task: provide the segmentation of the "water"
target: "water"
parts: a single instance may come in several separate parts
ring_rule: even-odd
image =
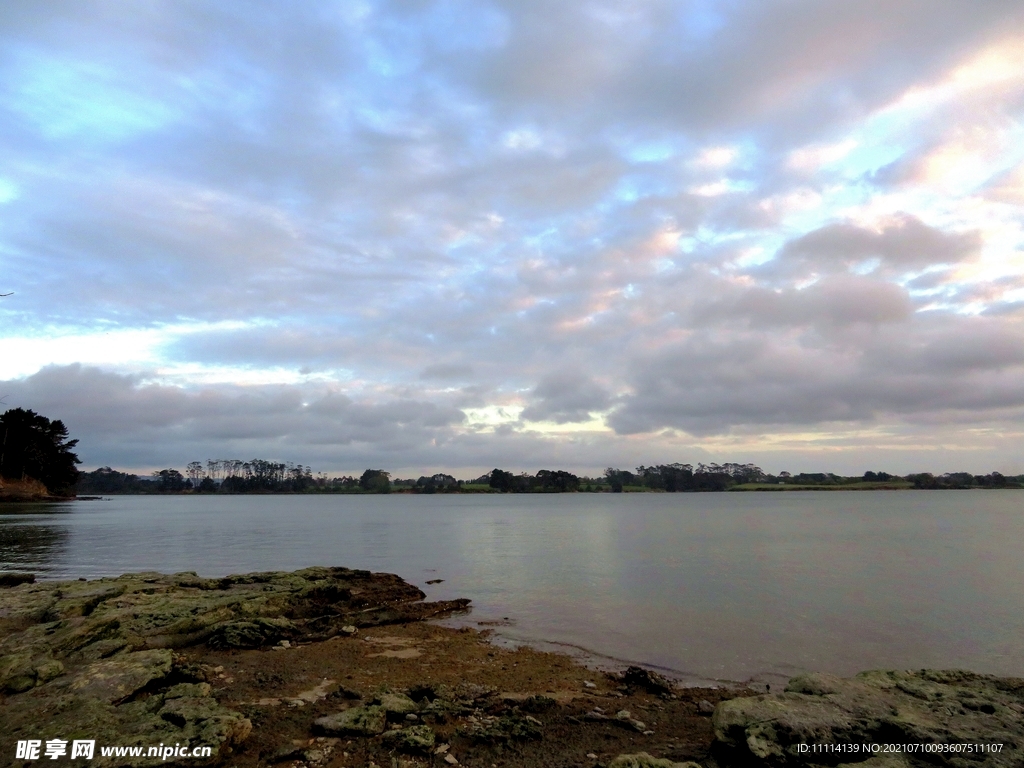
[[[661,667],[690,680],[777,681],[807,669],[847,674],[870,668],[962,667],[995,674],[1024,676],[1024,513],[1024,494],[1012,491],[904,492],[458,496],[218,496],[125,497],[54,505],[0,508],[0,569],[32,571],[45,578],[90,578],[138,570],[195,571],[204,576],[331,564],[393,572],[422,587],[430,599],[470,597],[474,605],[470,621],[498,621],[500,636],[515,641],[562,643],[615,659]]]

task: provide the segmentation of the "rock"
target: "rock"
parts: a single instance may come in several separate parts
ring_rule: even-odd
[[[383,733],[386,726],[386,711],[381,706],[371,705],[354,707],[335,714],[319,718],[314,721],[314,727],[324,734],[340,736],[348,735],[373,736]]]
[[[730,700],[717,705],[712,719],[719,762],[779,766],[798,766],[826,762],[807,747],[816,744],[910,744],[1003,743],[1002,751],[970,754],[970,764],[979,768],[1007,768],[1024,764],[1024,722],[1013,706],[1024,704],[1024,680],[1000,678],[961,671],[869,671],[848,679],[822,674],[807,674],[792,679],[784,692]],[[955,753],[928,753],[927,760],[944,765],[960,765],[964,759]]]
[[[401,751],[416,754],[428,754],[435,748],[435,732],[427,725],[414,725],[409,727],[385,733],[382,738],[383,742],[392,746]]]
[[[465,725],[458,729],[461,733],[477,743],[500,744],[506,744],[515,741],[540,740],[544,735],[534,719],[525,717],[517,713],[513,713],[500,717],[486,715],[481,717],[470,717]]]
[[[289,647],[287,640],[280,639],[283,634],[292,633],[295,629],[294,624],[287,619],[257,618],[251,621],[236,621],[223,623],[215,627],[205,641],[210,647],[219,649],[234,648],[256,648],[277,643],[276,647],[282,650]]]
[[[0,587],[14,587],[22,584],[35,582],[35,574],[9,573],[0,573]]]
[[[632,718],[631,712],[627,710],[621,710],[615,714],[614,722],[633,729],[641,733],[645,732],[647,728],[644,722]]]
[[[584,680],[583,683],[584,687],[588,689],[596,689],[597,685],[591,681],[587,680]]]
[[[467,682],[462,682],[457,685],[452,693],[454,698],[461,701],[474,702],[482,701],[494,695],[496,691],[495,687]],[[443,695],[444,691],[438,691]]]
[[[639,689],[651,694],[672,694],[672,688],[671,683],[659,674],[637,666],[629,666],[621,676],[623,684],[631,688]]]
[[[701,768],[697,763],[689,762],[678,763],[664,758],[656,758],[645,752],[633,754],[622,754],[612,760],[608,768]]]
[[[459,764],[459,762],[452,753],[447,753],[444,757],[444,762],[450,765],[455,765]]]
[[[361,700],[363,697],[359,691],[342,686],[338,686],[336,690],[328,695],[328,698],[333,699],[356,700]]]
[[[299,745],[293,744],[288,744],[278,749],[270,758],[270,763],[278,763],[288,761],[293,761],[302,758],[305,751],[304,743]]]
[[[715,708],[712,703],[705,699],[703,699],[698,702],[697,707],[699,713],[703,715],[709,715],[713,714]]]
[[[525,699],[519,704],[521,711],[537,714],[548,712],[556,707],[557,703],[555,699],[542,695],[531,695]]]
[[[33,657],[31,652],[27,651],[0,657],[0,692],[15,694],[25,691],[54,679],[63,673],[64,667],[61,662],[46,656]]]
[[[387,693],[381,695],[377,698],[377,702],[384,710],[391,719],[403,719],[407,714],[415,713],[418,709],[418,705],[409,697],[403,694],[397,693]]]
[[[108,660],[96,662],[85,667],[70,681],[69,688],[78,694],[96,698],[112,704],[125,700],[146,686],[152,681],[162,679],[170,673],[172,666],[172,656],[170,650],[151,650],[122,655]]]
[[[308,568],[300,571],[253,573],[208,580],[193,573],[137,573],[114,578],[35,583],[26,575],[18,585],[0,590],[0,702],[0,719],[6,736],[16,739],[63,738],[68,734],[85,734],[101,743],[122,745],[195,742],[214,746],[213,762],[223,761],[251,730],[250,720],[214,701],[206,684],[224,669],[208,670],[182,660],[176,668],[172,650],[205,643],[220,648],[287,647],[296,641],[324,640],[344,632],[387,623],[415,620],[466,607],[468,600],[423,603],[424,593],[396,576],[339,568]],[[94,766],[114,765],[113,760],[95,756]],[[320,692],[312,700],[299,695],[295,706],[319,700]],[[121,757],[119,765],[133,764]]]
[[[163,695],[165,701],[177,698],[186,697],[203,697],[210,696],[211,692],[211,687],[208,683],[202,682],[200,683],[182,683],[174,686],[167,690]]]

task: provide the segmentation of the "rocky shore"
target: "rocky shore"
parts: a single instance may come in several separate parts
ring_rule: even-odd
[[[1004,767],[1024,765],[1024,682],[959,672],[871,672],[847,680],[816,674],[795,678],[783,693],[765,694],[730,688],[681,688],[654,673],[633,667],[616,674],[598,673],[557,654],[496,648],[482,631],[446,628],[422,620],[466,609],[468,601],[424,602],[424,593],[396,576],[337,568],[312,568],[290,573],[255,573],[218,579],[145,573],[92,581],[36,582],[11,577],[0,591],[0,765],[39,765],[16,757],[17,741],[95,739],[97,749],[90,766],[192,765],[410,768],[417,766],[587,766],[611,768],[722,768],[744,765],[783,766],[819,765]],[[100,746],[151,747],[161,745],[211,746],[209,759],[102,755]],[[913,752],[809,751],[808,744],[933,745]],[[954,744],[1003,745],[982,751],[952,751]]]

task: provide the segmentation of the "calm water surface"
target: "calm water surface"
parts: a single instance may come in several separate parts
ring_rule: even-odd
[[[966,667],[980,672],[1024,676],[1024,492],[972,491],[968,492],[853,492],[843,493],[454,496],[330,496],[122,497],[41,507],[5,508],[0,517],[0,569],[33,571],[45,578],[99,577],[140,570],[195,571],[204,576],[331,564],[393,572],[422,587],[431,599],[465,596],[473,600],[472,622],[509,619],[498,631],[509,640],[563,642],[611,658],[663,667],[693,680],[774,681],[807,669],[849,674],[868,668]]]

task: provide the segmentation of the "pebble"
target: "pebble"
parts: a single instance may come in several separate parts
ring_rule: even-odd
[[[419,719],[417,715],[413,713],[409,713],[405,715],[405,719],[408,721],[416,721]]]
[[[444,743],[437,747],[435,751],[435,755],[440,755],[446,753],[450,748],[450,744]]]
[[[455,758],[455,756],[450,753],[445,755],[444,760],[447,763],[451,765],[456,765],[460,762]]]
[[[593,689],[597,688],[597,685],[591,681],[587,680],[583,680],[583,686],[589,689]]]
[[[594,760],[598,759],[598,755],[594,753],[587,753],[586,758]]]

